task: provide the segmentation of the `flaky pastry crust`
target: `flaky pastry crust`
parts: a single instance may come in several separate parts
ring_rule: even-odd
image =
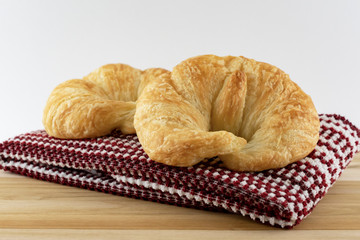
[[[119,129],[125,134],[137,133],[142,146],[151,159],[166,164],[176,166],[192,166],[205,158],[219,156],[227,168],[238,171],[257,171],[282,167],[303,158],[313,150],[319,138],[319,118],[311,98],[306,94],[281,70],[271,65],[242,57],[205,55],[188,59],[177,65],[172,72],[158,68],[142,71],[124,64],[110,64],[101,67],[82,79],[69,80],[56,87],[51,94],[44,110],[43,123],[49,135],[59,138],[86,138],[102,136],[108,134],[114,129]]]
[[[149,69],[142,71],[125,64],[108,64],[97,69],[82,79],[72,79],[58,85],[51,93],[46,104],[43,114],[43,124],[48,134],[58,138],[68,138],[72,139],[87,138],[103,136],[110,133],[113,129],[119,129],[125,134],[135,133],[133,122],[136,106],[136,100],[148,82],[158,75],[169,71],[162,69]]]
[[[317,112],[310,97],[306,94],[281,70],[271,65],[242,57],[205,55],[192,58],[184,61],[175,67],[172,72],[166,72],[147,85],[137,102],[134,124],[139,139],[145,151],[151,159],[165,164],[177,166],[191,166],[206,158],[219,156],[227,168],[238,171],[259,171],[267,169],[282,167],[303,158],[313,150],[319,138],[319,120]]]

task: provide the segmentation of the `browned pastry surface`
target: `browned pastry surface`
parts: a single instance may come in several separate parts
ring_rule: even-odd
[[[110,64],[101,67],[82,79],[75,79],[64,82],[54,89],[49,98],[44,111],[43,122],[46,130],[50,135],[60,138],[86,138],[106,135],[114,129],[118,129],[127,134],[136,132],[145,151],[153,160],[170,165],[179,166],[191,166],[206,158],[219,156],[227,168],[239,171],[260,171],[266,169],[282,167],[304,157],[314,149],[319,137],[319,122],[318,115],[310,97],[306,94],[281,70],[271,65],[242,57],[205,55],[188,59],[177,65],[172,72],[162,69],[150,69],[142,71],[123,64]]]
[[[171,73],[167,72],[150,82],[138,99],[134,122],[136,131],[145,151],[153,160],[174,166],[191,166],[206,158],[219,156],[227,168],[239,171],[260,171],[266,169],[282,167],[304,157],[314,149],[319,137],[319,122],[318,115],[310,97],[306,94],[281,70],[269,64],[259,62],[242,57],[219,57],[212,55],[206,55],[188,59],[176,66]]]
[[[59,138],[86,138],[102,136],[108,134],[114,129],[118,129],[127,134],[135,133],[133,121],[136,105],[136,100],[146,84],[159,74],[168,71],[163,69],[150,69],[142,71],[124,64],[109,64],[99,68],[82,79],[73,79],[65,82],[57,86],[52,92],[48,99],[43,116],[43,122],[45,129],[49,135]]]

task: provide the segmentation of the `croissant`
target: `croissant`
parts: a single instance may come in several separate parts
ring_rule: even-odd
[[[218,156],[227,168],[238,171],[258,171],[282,167],[303,158],[313,150],[319,138],[319,129],[320,125],[318,115],[311,98],[301,90],[299,86],[290,80],[289,76],[279,69],[271,65],[242,57],[205,55],[188,59],[175,66],[172,72],[164,72],[149,82],[137,100],[134,122],[135,129],[142,146],[151,159],[165,164],[177,166],[191,166],[207,158]]]
[[[124,64],[109,64],[99,68],[82,79],[69,80],[56,87],[50,95],[43,113],[43,123],[49,135],[60,138],[88,138],[106,135],[114,129],[119,129],[125,134],[137,133],[140,142],[151,159],[165,164],[177,166],[191,166],[206,158],[219,156],[227,168],[239,171],[260,171],[266,169],[282,167],[304,157],[314,149],[319,137],[319,122],[318,115],[310,97],[303,92],[283,71],[271,65],[242,57],[205,55],[188,59],[177,65],[172,72],[159,68],[154,68],[143,71]]]
[[[71,139],[96,137],[108,134],[115,129],[119,129],[125,134],[135,133],[133,122],[136,106],[136,101],[138,97],[147,83],[160,74],[168,71],[164,69],[148,69],[143,71],[124,64],[108,64],[97,69],[82,79],[75,79],[69,80],[57,86],[50,95],[46,104],[43,114],[43,124],[48,134],[58,138],[71,138]]]

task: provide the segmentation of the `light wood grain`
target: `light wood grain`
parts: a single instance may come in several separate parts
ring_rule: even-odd
[[[340,178],[341,181],[360,181],[360,153],[358,153],[343,173]]]
[[[360,230],[360,155],[358,154],[337,182],[315,209],[302,223],[291,230],[284,230],[257,223],[248,218],[233,214],[221,213],[184,208],[96,192],[37,180],[5,172],[0,172],[0,237],[6,239],[122,239],[201,239],[205,237],[209,239],[237,239],[241,236],[245,239],[278,239],[282,237],[297,239],[309,238],[314,239],[354,239],[359,238]]]
[[[167,240],[171,239],[175,240],[194,239],[219,240],[219,239],[234,240],[242,239],[251,240],[268,239],[273,240],[286,239],[291,237],[291,240],[316,239],[333,240],[352,240],[360,238],[360,230],[353,230],[349,231],[343,230],[324,230],[276,231],[272,231],[270,234],[268,231],[256,230],[250,231],[246,230],[240,231],[197,230],[164,230],[160,231],[154,230],[88,230],[50,229],[30,229],[28,230],[0,229],[0,236],[6,236],[6,239],[28,240],[49,239],[66,240],[73,239],[71,240],[84,239],[90,240],[109,239],[125,239],[129,240],[136,239],[148,239]]]

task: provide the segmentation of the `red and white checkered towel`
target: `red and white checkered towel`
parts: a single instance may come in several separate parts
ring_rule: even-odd
[[[360,150],[359,143],[360,131],[346,119],[338,115],[322,114],[320,118],[321,122],[320,139],[314,151],[307,157],[284,168],[259,172],[237,172],[228,170],[222,167],[221,162],[218,158],[208,159],[195,166],[186,168],[168,166],[152,161],[144,152],[138,140],[136,135],[122,135],[118,132],[114,132],[109,136],[99,138],[82,140],[61,140],[50,137],[42,130],[19,135],[0,144],[0,169],[47,181],[125,196],[181,206],[220,211],[225,211],[248,216],[252,219],[264,223],[285,228],[290,228],[299,223],[310,214],[313,209],[335,182],[349,163],[356,152]]]

